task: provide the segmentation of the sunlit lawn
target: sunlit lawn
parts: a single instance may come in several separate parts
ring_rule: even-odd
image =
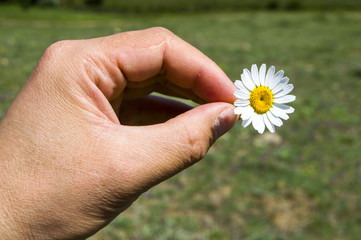
[[[247,240],[312,239],[361,239],[361,20],[361,12],[251,12],[180,15],[132,16],[103,15],[39,9],[24,12],[16,8],[0,7],[0,118],[4,116],[6,110],[35,66],[43,51],[53,42],[64,39],[80,39],[108,35],[117,32],[159,26],[166,27],[210,56],[235,81],[244,67],[249,68],[253,63],[275,65],[277,69],[284,69],[295,86],[296,103],[291,104],[297,110],[276,134],[259,135],[251,128],[243,129],[240,124],[216,143],[204,160],[168,181],[159,185],[145,194],[129,209],[91,239],[243,239]]]

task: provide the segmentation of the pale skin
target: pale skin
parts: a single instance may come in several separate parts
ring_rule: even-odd
[[[233,95],[235,87],[223,71],[211,60],[199,51],[166,29],[152,28],[144,30],[122,33],[106,37],[87,40],[63,41],[54,44],[46,50],[32,74],[0,123],[0,235],[2,239],[83,239],[95,233],[128,207],[145,191],[202,159],[216,139],[231,129],[236,121],[232,103],[235,99]],[[192,109],[184,104],[162,98],[144,97],[153,91],[194,100],[202,105]]]

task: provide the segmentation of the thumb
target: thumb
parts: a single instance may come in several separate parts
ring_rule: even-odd
[[[172,176],[203,158],[215,140],[232,128],[237,119],[233,112],[234,108],[231,104],[218,102],[202,105],[186,112],[164,123],[160,124],[142,127],[127,127],[126,134],[133,141],[127,141],[127,149],[136,149],[132,154],[132,169],[136,172],[133,176],[133,181],[139,183],[142,189],[146,189]]]

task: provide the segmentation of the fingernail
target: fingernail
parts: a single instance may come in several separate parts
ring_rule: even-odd
[[[223,135],[231,129],[234,125],[237,120],[237,116],[234,113],[234,106],[231,106],[226,109],[219,115],[215,121],[214,126],[214,134],[215,139],[217,139]]]

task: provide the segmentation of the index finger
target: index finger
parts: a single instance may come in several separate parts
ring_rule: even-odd
[[[142,82],[160,75],[179,87],[192,90],[199,97],[209,102],[219,101],[228,102],[233,102],[235,98],[233,95],[235,88],[233,84],[224,72],[220,69],[218,65],[197,49],[166,29],[157,27],[144,30],[121,33],[104,38],[101,44],[104,52],[112,59],[116,59],[116,62],[124,77],[124,80],[134,82]],[[113,86],[110,83],[109,87]]]

